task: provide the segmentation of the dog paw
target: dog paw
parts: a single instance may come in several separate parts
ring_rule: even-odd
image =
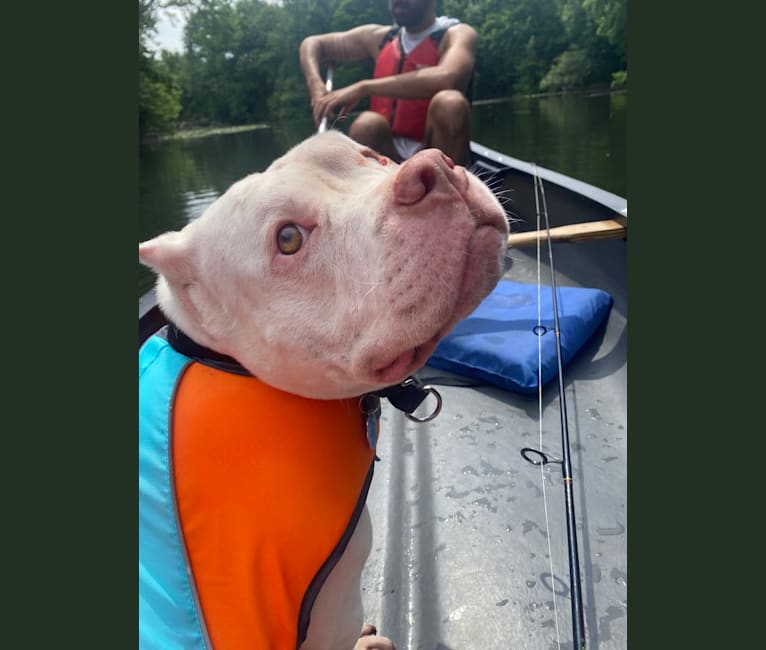
[[[396,650],[395,646],[391,640],[385,637],[378,636],[376,627],[370,624],[365,624],[362,628],[359,639],[355,645],[353,650]]]

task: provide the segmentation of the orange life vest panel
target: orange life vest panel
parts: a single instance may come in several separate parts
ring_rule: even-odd
[[[396,30],[389,33],[376,61],[373,77],[378,78],[399,74],[438,64],[439,60],[439,43],[446,30],[442,29],[433,32],[407,54],[403,54],[400,31]],[[391,126],[394,135],[407,137],[421,142],[424,140],[426,120],[430,98],[418,99],[401,99],[379,96],[370,96],[370,110],[378,113],[385,117]]]
[[[358,400],[310,400],[275,389],[253,377],[233,374],[193,361],[182,374],[171,409],[171,431],[173,474],[182,534],[207,631],[215,650],[295,649],[305,638],[311,606],[322,584],[346,546],[363,507],[372,474],[374,451],[368,444]]]

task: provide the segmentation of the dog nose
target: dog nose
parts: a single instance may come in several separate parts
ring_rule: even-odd
[[[444,183],[455,185],[455,164],[452,159],[437,149],[425,149],[403,163],[397,172],[393,185],[394,203],[401,205],[412,205],[421,201]]]

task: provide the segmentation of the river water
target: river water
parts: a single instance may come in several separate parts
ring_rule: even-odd
[[[627,198],[627,92],[588,95],[577,94],[543,97],[529,97],[474,105],[472,113],[471,138],[490,148],[576,178]],[[168,230],[176,230],[200,215],[209,204],[235,181],[250,173],[263,170],[274,159],[314,131],[313,123],[308,120],[275,124],[264,128],[194,139],[172,140],[140,145],[139,154],[139,193],[138,214],[139,242]],[[139,296],[152,286],[155,276],[139,263]]]

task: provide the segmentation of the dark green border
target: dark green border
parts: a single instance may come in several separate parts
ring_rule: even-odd
[[[90,2],[15,5],[4,8],[3,121],[4,186],[3,225],[5,295],[3,357],[5,387],[2,461],[6,510],[3,519],[4,558],[3,589],[10,607],[6,612],[3,639],[6,647],[64,647],[137,648],[136,347],[135,261],[137,184],[136,83],[136,4]]]
[[[681,130],[690,105],[679,85],[687,80],[674,73],[681,49],[676,42],[678,26],[670,16],[671,4],[648,6],[641,0],[629,1],[628,57],[630,106],[628,120],[629,277],[628,444],[628,607],[629,648],[671,648],[694,647],[677,641],[685,638],[676,625],[678,608],[686,599],[690,565],[682,561],[686,545],[684,511],[688,502],[684,462],[679,462],[689,448],[688,404],[679,409],[679,391],[684,389],[689,372],[683,370],[691,360],[686,355],[685,337],[694,322],[690,315],[682,315],[683,291],[690,285],[681,241],[688,240],[681,231],[689,226],[692,217],[683,186],[686,168]]]
[[[755,448],[764,429],[761,418],[744,414],[764,398],[755,395],[745,365],[759,369],[760,332],[753,319],[763,291],[747,281],[762,276],[759,225],[764,217],[755,193],[764,190],[761,125],[766,113],[756,91],[764,74],[755,52],[763,41],[762,24],[742,2],[704,4],[629,0],[629,77],[630,97],[628,175],[630,214],[629,259],[630,330],[629,337],[629,636],[631,648],[746,648],[758,635],[748,623],[745,580],[752,580],[750,566],[762,554],[753,547],[755,510],[738,506],[758,487],[748,485],[759,472],[761,459]]]

